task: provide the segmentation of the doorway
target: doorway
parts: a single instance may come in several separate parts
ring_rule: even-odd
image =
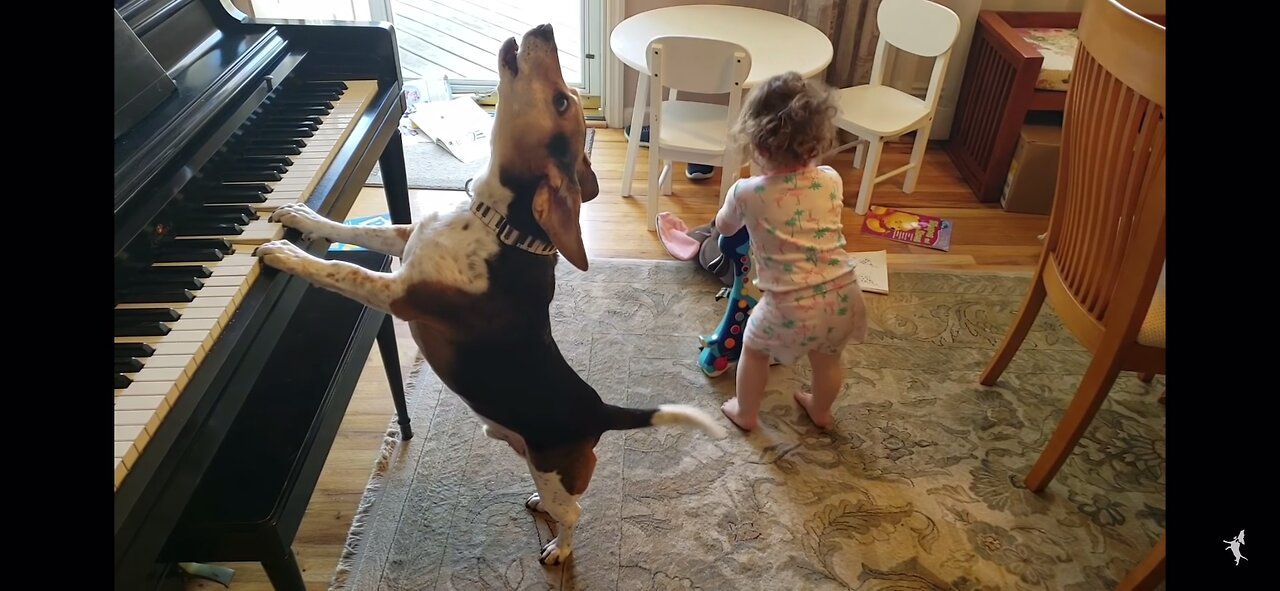
[[[497,54],[503,42],[510,37],[520,38],[528,30],[540,24],[549,23],[554,27],[562,71],[567,84],[577,87],[584,98],[584,108],[599,110],[603,75],[600,58],[604,24],[603,3],[599,0],[385,0],[389,3],[400,49],[402,75],[406,81],[447,79],[452,92],[491,95],[497,83]]]

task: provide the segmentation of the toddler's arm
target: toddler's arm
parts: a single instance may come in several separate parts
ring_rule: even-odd
[[[736,200],[736,189],[738,185],[736,182],[730,188],[723,205],[717,214],[715,220],[715,227],[718,232],[726,236],[731,236],[740,230],[746,224]]]

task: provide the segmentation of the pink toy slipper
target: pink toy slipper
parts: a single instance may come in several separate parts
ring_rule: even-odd
[[[659,238],[670,255],[679,260],[691,260],[697,257],[701,243],[688,235],[688,228],[682,220],[669,212],[661,212],[656,217],[656,225]]]

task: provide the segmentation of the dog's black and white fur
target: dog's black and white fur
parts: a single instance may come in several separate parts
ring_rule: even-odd
[[[588,267],[578,219],[581,203],[596,197],[599,188],[584,147],[586,125],[577,92],[563,82],[552,28],[545,24],[526,32],[519,47],[512,37],[499,50],[499,95],[489,168],[474,180],[472,202],[455,210],[428,215],[415,224],[378,228],[348,226],[325,219],[299,203],[278,209],[271,218],[302,232],[304,239],[319,238],[356,245],[401,258],[402,265],[395,273],[376,273],[348,263],[317,259],[285,240],[263,244],[256,252],[264,263],[407,321],[424,357],[446,385],[467,402],[483,422],[486,435],[506,442],[527,461],[537,491],[525,505],[548,513],[558,524],[558,535],[542,549],[542,562],[555,565],[569,557],[581,508],[578,501],[589,483],[596,462],[594,448],[603,432],[669,424],[694,426],[718,438],[726,431],[699,410],[683,405],[662,405],[655,409],[634,409],[608,405],[565,361],[551,335],[549,309],[554,293],[556,251],[584,272]]]

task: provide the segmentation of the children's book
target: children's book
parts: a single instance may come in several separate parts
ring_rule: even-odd
[[[851,253],[857,261],[856,272],[860,289],[865,292],[880,294],[888,294],[889,288],[887,261],[887,251],[882,251],[859,252]]]
[[[946,219],[876,206],[870,206],[863,222],[862,232],[902,243],[920,246],[943,251],[949,251],[952,228],[952,222]]]
[[[346,225],[369,227],[380,227],[392,225],[388,214],[383,213],[378,215],[354,218],[345,222]],[[341,243],[334,243],[329,246],[329,251],[357,251],[366,249],[353,245]]]

